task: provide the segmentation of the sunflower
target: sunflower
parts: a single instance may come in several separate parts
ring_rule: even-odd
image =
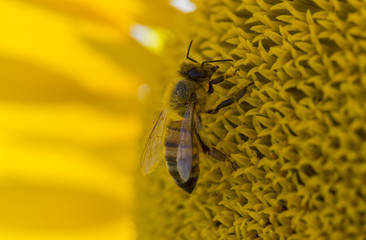
[[[366,107],[365,103],[366,89],[366,29],[365,20],[366,4],[362,1],[331,1],[317,0],[309,1],[217,0],[195,0],[197,10],[179,19],[179,28],[172,30],[177,39],[168,45],[163,55],[164,66],[155,82],[150,84],[156,88],[153,95],[160,96],[165,86],[175,78],[174,71],[184,59],[189,40],[194,39],[195,43],[192,52],[196,59],[205,60],[232,58],[234,62],[219,67],[225,74],[239,68],[238,74],[215,87],[216,94],[211,97],[217,104],[233,95],[249,83],[254,84],[243,98],[214,116],[202,114],[204,128],[213,145],[229,155],[239,168],[233,169],[227,164],[207,158],[200,158],[201,174],[194,192],[189,196],[175,185],[163,163],[153,174],[137,180],[136,200],[136,220],[139,239],[362,239],[366,237],[365,225],[366,221]],[[143,114],[143,123],[152,122],[151,113],[159,105],[158,97],[152,97]]]

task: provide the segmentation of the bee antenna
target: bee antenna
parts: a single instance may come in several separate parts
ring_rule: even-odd
[[[222,62],[229,61],[234,61],[231,59],[223,59],[221,60],[210,60],[202,62],[201,66],[202,70],[205,63]]]
[[[186,58],[191,61],[195,63],[197,63],[197,61],[189,57],[189,54],[190,50],[193,40],[191,40],[188,48]]]

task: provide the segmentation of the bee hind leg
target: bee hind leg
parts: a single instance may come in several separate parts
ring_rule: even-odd
[[[219,161],[229,162],[234,170],[237,170],[239,167],[235,162],[231,161],[227,155],[221,151],[214,147],[209,147],[204,144],[198,136],[198,139],[202,149],[205,154]]]
[[[230,163],[234,171],[235,170],[239,169],[239,167],[236,163],[229,159],[227,155],[219,150],[213,147],[212,146],[206,154],[215,159],[219,161],[222,161]]]

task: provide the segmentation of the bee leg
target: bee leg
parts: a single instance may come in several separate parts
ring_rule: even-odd
[[[230,160],[226,154],[219,150],[213,147],[212,146],[206,154],[215,159],[219,161],[224,161],[230,163],[234,171],[235,170],[239,169],[239,166],[234,162]]]
[[[250,83],[249,85],[242,89],[238,92],[236,93],[234,97],[229,98],[220,103],[215,109],[208,110],[207,113],[212,114],[216,114],[220,109],[228,106],[234,103],[235,101],[239,101],[245,94],[247,92],[247,88],[254,83]]]
[[[199,143],[200,143],[202,149],[205,154],[215,159],[215,160],[229,162],[234,170],[237,170],[239,167],[235,162],[231,161],[227,155],[221,151],[214,147],[209,147],[205,144],[203,142],[197,134],[197,138]]]
[[[207,110],[209,111],[206,113],[212,114],[216,114],[220,109],[230,105],[234,103],[235,102],[235,98],[233,97],[230,98],[222,102],[214,109]]]
[[[213,85],[213,84],[217,84],[224,81],[227,77],[228,78],[232,77],[236,75],[237,71],[239,71],[239,69],[236,69],[234,73],[233,74],[229,74],[223,75],[211,80],[209,83],[209,86],[208,93],[211,94],[214,92]]]

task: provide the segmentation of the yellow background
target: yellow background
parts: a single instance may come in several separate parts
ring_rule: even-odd
[[[139,110],[141,105],[137,97],[137,89],[141,84],[148,83],[158,68],[158,56],[142,47],[129,36],[131,25],[137,23],[168,27],[170,23],[163,18],[175,13],[165,1],[145,1],[29,0],[0,0],[0,141],[0,239],[132,239],[136,236],[131,215],[133,192],[133,173],[138,164],[140,146],[136,144],[140,134]]]

